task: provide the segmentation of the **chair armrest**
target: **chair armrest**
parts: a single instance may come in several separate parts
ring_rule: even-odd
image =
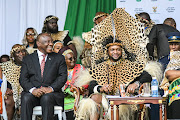
[[[77,111],[78,106],[80,98],[80,88],[79,87],[71,86],[70,91],[74,94],[75,98],[74,105],[74,110]]]
[[[83,96],[85,95],[87,90],[83,87],[79,87],[71,86],[70,90],[74,95],[75,99],[74,104],[74,110],[77,111],[79,102],[80,100],[80,95],[84,95]]]

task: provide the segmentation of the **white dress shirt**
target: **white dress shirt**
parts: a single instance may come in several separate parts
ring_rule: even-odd
[[[41,61],[42,63],[44,53],[40,52],[42,51],[37,50],[37,52],[39,60],[40,65],[41,65]],[[29,91],[31,94],[33,90],[37,88],[35,87],[31,88]],[[45,62],[47,59],[48,53],[45,58]],[[52,86],[51,88],[53,89]]]

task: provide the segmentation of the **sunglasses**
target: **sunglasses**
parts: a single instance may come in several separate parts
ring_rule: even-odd
[[[33,36],[36,34],[34,33],[26,33],[27,36],[31,36],[29,35]]]
[[[76,60],[76,57],[71,57],[67,59],[71,61]]]

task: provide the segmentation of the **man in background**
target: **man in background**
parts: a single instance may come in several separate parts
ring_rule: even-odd
[[[85,41],[84,47],[82,53],[80,57],[82,64],[85,68],[87,68],[91,67],[91,61],[92,49],[92,45],[90,44],[90,40],[92,37],[92,31],[88,31],[90,32],[83,33],[82,36],[82,37]],[[93,18],[94,25],[97,25],[98,24],[106,18],[109,14],[102,12],[98,12],[94,15],[96,16]]]
[[[0,63],[6,62],[10,60],[9,56],[5,54],[1,56],[0,59]]]
[[[149,35],[150,32],[152,28],[155,24],[151,19],[149,14],[145,12],[141,12],[143,13],[135,14],[137,20],[141,22],[142,23],[144,23],[145,30],[145,34],[148,35]]]
[[[176,28],[176,23],[174,19],[172,18],[167,18],[165,19],[163,24],[165,24],[173,27]]]
[[[75,47],[74,44],[71,43],[71,39],[68,34],[69,32],[68,30],[60,31],[58,31],[58,26],[57,22],[59,19],[58,17],[51,15],[50,15],[46,17],[44,21],[44,25],[42,31],[42,33],[46,33],[50,34],[50,35],[52,38],[54,42],[56,40],[63,41],[64,45],[64,46],[68,46],[71,50],[73,50],[74,53],[77,58],[77,52]]]
[[[171,23],[172,24],[166,24],[164,23],[170,23],[171,22],[168,22],[169,20],[170,19],[166,19],[163,24],[158,24],[154,26],[153,27],[148,37],[149,37],[149,43],[147,45],[147,49],[149,53],[150,58],[153,59],[154,59],[154,48],[156,45],[157,51],[157,58],[159,61],[160,62],[164,60],[162,59],[167,59],[167,55],[168,56],[170,51],[169,46],[168,40],[166,36],[168,33],[173,32],[178,32],[178,31],[175,27],[175,22],[172,22]],[[172,18],[171,20],[172,21]]]

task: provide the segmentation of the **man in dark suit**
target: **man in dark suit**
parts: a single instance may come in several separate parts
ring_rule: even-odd
[[[160,61],[169,55],[170,50],[169,47],[168,39],[167,39],[166,35],[171,32],[178,32],[177,28],[176,30],[175,22],[172,22],[172,24],[167,24],[167,21],[169,21],[169,19],[166,19],[163,24],[160,24],[154,25],[148,37],[149,37],[149,43],[147,45],[147,49],[149,53],[149,55],[151,59],[154,59],[154,46],[158,47],[157,48],[157,55],[159,61],[160,59]]]
[[[37,38],[37,42],[38,50],[34,53],[25,57],[23,60],[22,65],[20,79],[20,83],[23,89],[24,89],[21,95],[21,119],[24,120],[31,120],[32,118],[33,108],[38,105],[42,106],[42,108],[43,120],[48,120],[53,119],[54,111],[54,107],[55,105],[64,106],[64,95],[62,91],[62,88],[66,82],[67,78],[67,69],[64,57],[61,55],[52,52],[53,41],[50,35],[46,33],[40,33]]]

